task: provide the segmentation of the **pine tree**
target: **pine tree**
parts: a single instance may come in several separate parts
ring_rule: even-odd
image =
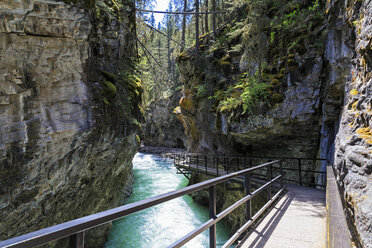
[[[209,25],[208,21],[209,15],[206,14],[205,17],[205,32],[208,33],[209,33]],[[205,0],[205,11],[208,12],[209,12],[209,5],[208,0]]]

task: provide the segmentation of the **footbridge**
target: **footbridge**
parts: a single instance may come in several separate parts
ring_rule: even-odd
[[[332,168],[328,167],[327,173],[314,170],[314,165],[323,160],[299,158],[228,157],[212,156],[196,154],[174,154],[174,163],[178,171],[189,178],[192,173],[207,175],[207,180],[184,188],[112,209],[77,219],[0,242],[0,247],[37,247],[64,238],[69,238],[71,247],[84,247],[84,231],[105,224],[134,213],[194,192],[205,190],[209,191],[209,212],[210,218],[200,226],[172,244],[164,244],[164,247],[181,247],[204,231],[209,229],[209,247],[216,248],[216,223],[224,218],[239,207],[244,206],[246,210],[246,222],[231,237],[222,247],[339,247],[351,247],[351,242]],[[226,190],[242,190],[245,196],[217,214],[216,203],[216,185],[225,185]],[[260,195],[267,199],[258,210],[253,211],[252,204],[252,199]],[[323,184],[322,175],[326,176],[327,182]],[[177,223],[173,224],[177,229]]]

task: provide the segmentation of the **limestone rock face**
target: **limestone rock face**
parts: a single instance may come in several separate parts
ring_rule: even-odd
[[[200,38],[200,56],[198,60],[190,53],[184,52],[177,58],[184,87],[178,117],[186,131],[188,151],[224,154],[233,154],[238,153],[247,155],[280,157],[284,156],[293,157],[327,158],[336,170],[338,183],[343,192],[347,207],[348,220],[354,230],[354,237],[357,247],[372,247],[372,208],[372,93],[372,1],[356,1],[330,0],[319,14],[325,17],[324,22],[316,24],[315,30],[324,30],[325,38],[322,46],[314,48],[313,44],[306,44],[285,57],[273,59],[276,54],[272,50],[268,52],[269,69],[262,74],[272,73],[272,67],[277,67],[274,80],[266,82],[277,92],[271,94],[269,107],[263,101],[257,102],[251,113],[244,115],[241,109],[230,111],[219,111],[212,103],[218,96],[218,90],[227,90],[225,86],[233,83],[233,79],[249,66],[240,64],[242,55],[234,49],[243,41],[236,35],[238,31],[230,32],[228,36],[222,28],[217,33],[217,42],[213,43],[207,35]],[[305,165],[305,169],[324,170],[328,162]],[[325,179],[306,174],[304,179],[311,183],[314,179],[318,182]],[[294,34],[287,30],[287,38]],[[308,34],[307,41],[312,36]],[[296,176],[288,173],[289,177]],[[296,1],[303,3],[307,1]]]
[[[330,1],[327,7],[331,27],[332,27],[330,44],[327,54],[332,68],[330,78],[334,78],[331,82],[342,82],[341,86],[345,91],[345,97],[338,131],[335,143],[334,166],[336,170],[338,183],[343,190],[344,196],[347,206],[348,220],[355,228],[354,237],[358,247],[372,247],[372,130],[372,22],[372,1]]]
[[[0,240],[5,239],[117,206],[130,191],[132,159],[137,149],[136,138],[136,129],[128,123],[122,113],[116,109],[121,98],[125,98],[130,93],[120,92],[103,102],[105,94],[100,81],[104,78],[99,71],[104,70],[115,73],[125,68],[125,59],[134,56],[134,25],[135,19],[131,4],[121,14],[124,25],[102,18],[96,20],[92,11],[58,1],[30,0],[5,0],[0,3]],[[96,239],[96,243],[87,243],[93,247],[104,241]]]
[[[184,130],[182,125],[173,113],[176,106],[177,106],[180,99],[180,92],[176,92],[172,95],[163,97],[150,105],[146,112],[146,123],[144,127],[144,131],[145,137],[144,144],[147,146],[158,146],[174,148],[184,148],[184,143],[186,138],[184,134]]]
[[[274,64],[278,66],[275,73],[276,91],[270,97],[270,105],[263,101],[257,102],[249,114],[242,114],[243,110],[239,109],[232,111],[215,111],[211,97],[203,96],[196,89],[201,87],[210,88],[213,92],[208,94],[216,96],[216,88],[230,84],[245,71],[240,66],[242,55],[235,52],[225,52],[235,46],[237,41],[233,40],[224,47],[224,53],[216,49],[206,49],[214,44],[206,35],[201,42],[201,47],[206,47],[198,62],[189,54],[183,53],[178,59],[182,79],[185,88],[180,104],[181,110],[178,117],[183,124],[187,134],[187,146],[190,151],[224,154],[243,154],[247,156],[280,157],[294,157],[317,158],[319,147],[320,132],[322,124],[322,105],[324,90],[326,86],[325,76],[325,63],[323,56],[324,49],[314,48],[307,46],[305,52],[296,52],[280,59]],[[303,165],[303,169],[314,170],[320,170],[321,164],[307,160]],[[223,58],[229,58],[230,68],[227,73],[225,68],[220,69]],[[323,180],[310,172],[305,181],[313,183],[317,180]],[[289,176],[298,178],[297,172],[288,172]],[[325,29],[325,23],[320,22],[318,29]],[[287,165],[297,169],[297,159],[295,164]],[[211,67],[203,66],[207,64],[215,64]],[[215,65],[217,60],[221,59],[219,65]]]

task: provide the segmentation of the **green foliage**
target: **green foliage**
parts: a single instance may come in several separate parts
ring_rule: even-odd
[[[275,32],[274,31],[270,33],[270,43],[273,44],[275,40]]]
[[[195,87],[196,91],[196,97],[200,99],[206,97],[208,93],[207,89],[207,85],[205,84],[201,84],[203,85],[198,85]]]
[[[126,70],[115,73],[110,72],[106,71],[101,71],[102,76],[107,80],[101,82],[103,92],[103,101],[106,105],[110,105],[112,109],[114,109],[119,112],[126,117],[129,124],[134,126],[138,126],[139,122],[132,116],[137,116],[137,118],[142,119],[141,107],[142,99],[143,88],[140,80],[136,75],[135,69],[130,70]],[[133,65],[134,69],[137,66]],[[118,95],[120,97],[114,97]]]
[[[267,100],[269,92],[270,85],[260,80],[257,72],[253,77],[247,74],[248,73],[244,73],[239,76],[234,84],[228,86],[228,87],[225,91],[220,90],[215,92],[214,96],[209,97],[210,100],[219,101],[217,111],[222,112],[231,111],[240,107],[242,107],[243,112],[241,113],[251,112],[253,107],[261,100]]]
[[[141,140],[139,135],[136,135],[136,139],[137,145],[140,145],[141,144]]]

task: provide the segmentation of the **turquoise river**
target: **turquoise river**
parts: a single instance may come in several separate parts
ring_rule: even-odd
[[[209,213],[207,208],[194,203],[191,197],[187,195],[128,216],[124,218],[114,222],[105,248],[154,248],[167,247],[209,219]],[[187,186],[188,180],[182,175],[176,174],[176,170],[173,164],[172,160],[157,158],[154,155],[139,153],[134,157],[133,164],[133,172],[134,176],[133,193],[126,201],[126,203],[135,202],[153,196],[179,189]],[[208,229],[183,247],[194,248],[199,248],[209,247],[209,236]],[[228,238],[229,230],[227,223],[222,222],[217,224],[217,246],[221,247]]]

